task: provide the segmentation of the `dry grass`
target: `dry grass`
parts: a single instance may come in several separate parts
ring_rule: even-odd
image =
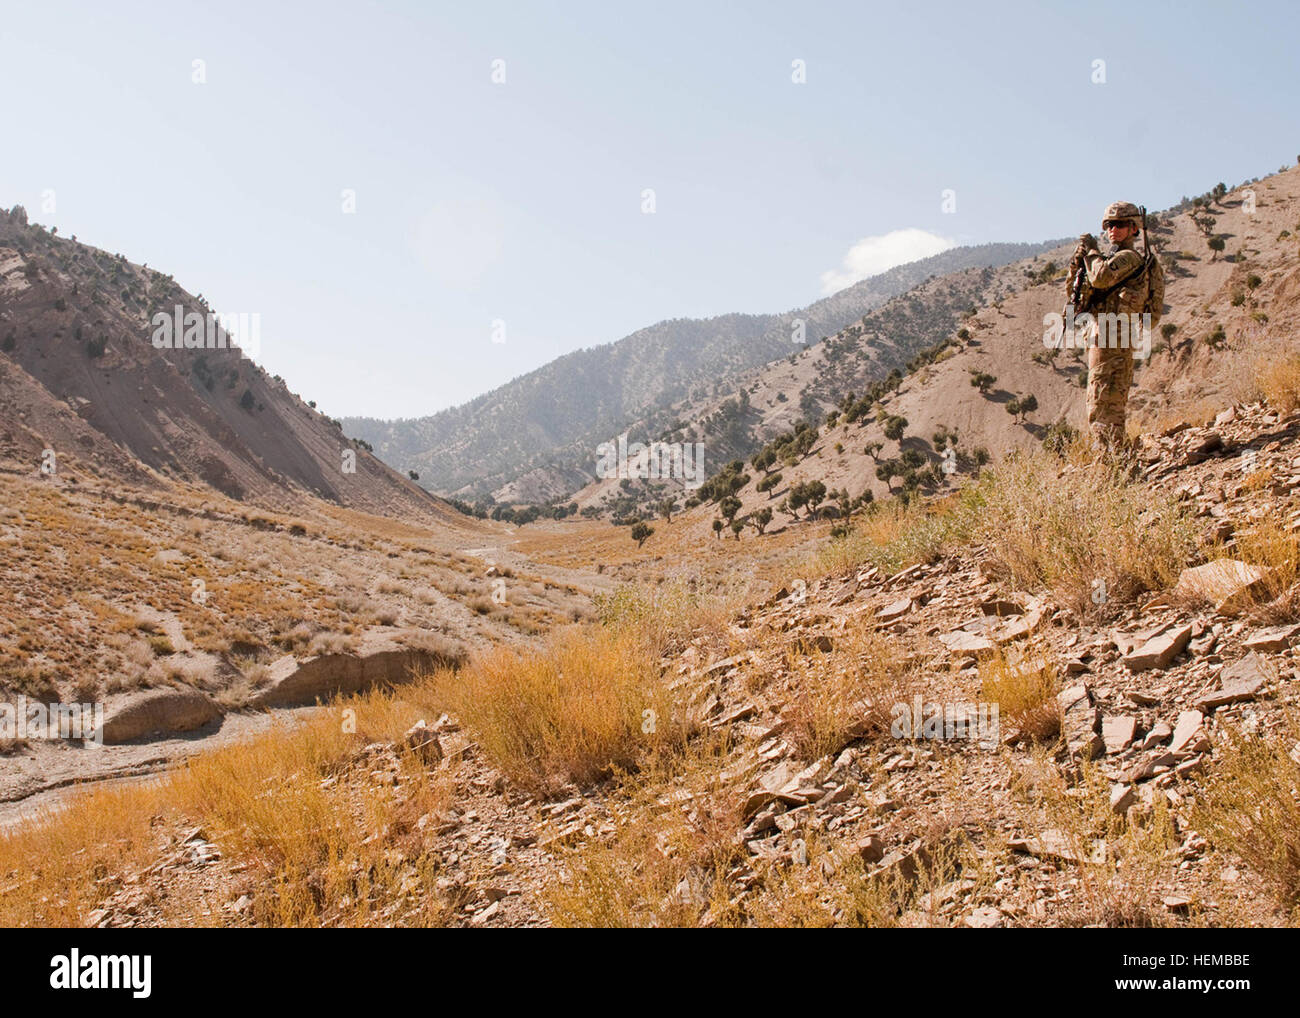
[[[726,757],[721,735],[703,739],[672,758],[662,758],[639,774],[621,774],[621,820],[612,838],[586,840],[564,856],[560,879],[543,888],[542,901],[556,926],[614,928],[699,926],[707,915],[707,924],[735,925],[739,915],[729,903],[728,873],[747,855],[734,834],[742,825],[742,794],[720,776]]]
[[[1193,824],[1216,846],[1236,854],[1269,884],[1279,905],[1292,912],[1292,923],[1298,919],[1294,912],[1300,904],[1300,761],[1300,750],[1296,741],[1300,731],[1293,717],[1286,738],[1269,740],[1224,725],[1224,734],[1216,750],[1216,767],[1206,782],[1193,813]]]
[[[858,518],[848,536],[828,542],[818,550],[809,568],[812,576],[845,574],[868,562],[889,574],[911,565],[934,560],[949,543],[960,539],[959,521],[954,512],[957,502],[952,496],[935,502],[915,501],[906,506],[896,500],[884,503]]]
[[[964,510],[969,516],[971,537],[986,546],[992,567],[1017,586],[1029,589],[1047,587],[1064,604],[1083,614],[1097,607],[1130,601],[1145,591],[1165,588],[1175,582],[1194,544],[1194,532],[1186,512],[1171,499],[1129,482],[1117,471],[1101,463],[1080,463],[1064,468],[1054,456],[1040,453],[1013,456],[986,471],[965,493]],[[1101,589],[1106,595],[1098,602],[1093,595]]]
[[[1262,569],[1265,574],[1249,593],[1248,614],[1261,621],[1279,623],[1300,619],[1300,535],[1287,529],[1274,519],[1266,518],[1236,533],[1235,547],[1223,550],[1223,556],[1239,560]]]
[[[1034,752],[1025,771],[1034,808],[1024,820],[1033,837],[1056,840],[1051,850],[1062,850],[1073,858],[1056,863],[1064,871],[1061,916],[1063,926],[1152,927],[1175,925],[1174,919],[1161,900],[1176,871],[1181,837],[1164,795],[1155,796],[1150,811],[1134,807],[1125,815],[1116,814],[1110,807],[1110,782],[1098,765],[1083,763],[1078,781],[1072,785],[1040,746]],[[1193,922],[1201,911],[1193,905]]]
[[[634,634],[600,627],[575,627],[553,634],[541,649],[524,654],[505,648],[492,649],[459,671],[441,670],[430,680],[437,700],[472,729],[481,746],[508,777],[522,787],[550,794],[573,782],[588,783],[609,774],[615,767],[634,767],[650,752],[675,745],[682,736],[673,703],[659,675],[657,660],[647,655],[645,641]]]
[[[446,921],[448,904],[433,885],[439,858],[425,851],[420,817],[437,814],[451,803],[449,774],[426,775],[417,759],[402,754],[396,762],[404,778],[400,785],[373,781],[360,750],[370,742],[395,740],[418,715],[417,705],[376,694],[346,702],[355,713],[355,725],[343,725],[338,710],[322,711],[306,723],[207,754],[149,784],[98,788],[0,838],[0,871],[7,885],[0,889],[0,923],[7,926],[75,926],[130,874],[177,850],[162,832],[197,823],[228,860],[244,862],[264,890],[254,898],[253,919],[264,925],[378,925],[400,914],[402,923],[433,925]]]
[[[1000,648],[980,662],[979,669],[982,700],[997,704],[999,720],[1005,719],[1025,736],[1035,741],[1044,741],[1055,737],[1061,729],[1061,717],[1057,694],[1060,687],[1058,668],[1049,648],[1031,649],[1022,655],[1013,658]]]
[[[918,675],[904,663],[905,653],[894,638],[870,629],[856,627],[836,636],[830,653],[820,653],[814,648],[794,646],[786,658],[794,688],[783,715],[788,723],[784,736],[803,759],[814,760],[840,751],[851,739],[889,731],[892,707],[899,703],[909,703],[920,687]]]
[[[1271,407],[1285,414],[1300,408],[1300,354],[1288,353],[1262,359],[1255,367],[1255,382],[1258,392]]]

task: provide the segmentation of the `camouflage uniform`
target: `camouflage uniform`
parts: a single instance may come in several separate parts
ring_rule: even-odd
[[[1134,373],[1133,350],[1139,340],[1136,332],[1128,333],[1129,344],[1121,345],[1116,328],[1100,329],[1094,326],[1089,329],[1087,404],[1088,424],[1095,446],[1102,450],[1121,450],[1125,442],[1126,405]],[[1133,277],[1142,267],[1144,258],[1134,247],[1135,236],[1128,237],[1107,257],[1099,251],[1090,234],[1081,241],[1079,254],[1090,286],[1097,293],[1086,309],[1093,315],[1142,315],[1150,287],[1153,307],[1151,329],[1157,324],[1163,300],[1163,278],[1157,261],[1149,275]],[[1140,209],[1127,202],[1116,202],[1107,208],[1103,222],[1128,219],[1134,227],[1140,227]]]

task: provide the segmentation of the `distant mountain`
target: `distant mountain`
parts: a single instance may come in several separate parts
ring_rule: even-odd
[[[619,432],[646,422],[681,400],[698,399],[733,388],[735,378],[794,350],[795,329],[802,319],[804,340],[809,347],[928,278],[971,268],[1003,265],[1055,246],[1048,244],[991,244],[961,247],[875,275],[809,306],[780,314],[731,314],[709,319],[674,319],[657,323],[615,342],[571,353],[463,405],[427,417],[389,421],[372,418],[343,418],[344,431],[371,444],[378,456],[401,471],[416,469],[431,490],[468,497],[490,494],[529,500],[557,497],[580,488],[591,478],[596,445]]]
[[[449,512],[440,502],[343,436],[341,426],[302,402],[279,378],[271,378],[216,328],[208,345],[207,303],[183,290],[170,276],[29,223],[22,207],[0,212],[0,460],[34,472],[51,449],[57,470],[148,486],[174,481],[205,485],[234,498],[271,505],[289,505],[303,493],[353,508],[393,514]],[[202,335],[173,334],[173,348],[159,348],[166,338],[153,319],[159,311],[173,317],[179,305],[183,321],[192,314],[204,319]]]

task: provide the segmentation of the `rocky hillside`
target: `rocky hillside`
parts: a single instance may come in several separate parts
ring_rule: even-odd
[[[91,844],[41,876],[40,893],[9,904],[8,921],[134,926],[203,922],[493,926],[580,925],[1161,926],[1273,926],[1293,922],[1297,732],[1295,526],[1300,513],[1300,415],[1257,404],[1223,408],[1214,427],[1178,428],[1147,443],[1142,479],[1124,483],[1085,467],[1066,467],[1064,480],[1026,493],[1036,510],[1057,505],[1073,484],[1088,484],[1112,512],[1144,518],[1146,536],[1119,529],[1073,565],[1114,579],[1109,594],[1077,600],[1053,577],[1023,584],[1015,541],[1035,540],[1045,561],[1062,552],[1068,529],[986,528],[984,539],[937,545],[899,567],[867,561],[789,577],[780,590],[712,627],[698,613],[683,638],[669,637],[644,689],[613,684],[606,695],[628,697],[636,725],[595,753],[630,754],[641,766],[620,772],[578,766],[587,716],[565,715],[557,739],[573,757],[557,756],[530,714],[501,713],[507,701],[463,699],[464,715],[444,715],[445,677],[357,707],[360,731],[344,738],[328,713],[313,727],[220,754],[154,791],[133,793],[119,805],[114,859]],[[490,678],[499,670],[517,693],[562,666],[571,683],[628,675],[617,643],[594,639],[589,660],[570,642],[538,658],[488,660],[457,681],[491,698],[508,694]],[[329,851],[289,854],[289,833],[250,826],[236,788],[247,759],[265,784],[258,815],[286,815],[320,801]],[[1174,567],[1166,582],[1125,590],[1120,550],[1144,544]],[[59,817],[5,847],[31,853],[61,835]],[[1261,526],[1291,534],[1289,555],[1261,555]],[[1022,478],[1011,475],[989,502],[1013,511]],[[642,634],[655,614],[630,603]],[[643,721],[645,701],[659,706],[658,728]],[[78,880],[80,868],[100,865],[102,880]],[[79,830],[81,804],[70,810],[67,831]]]
[[[790,352],[795,319],[802,319],[807,343],[814,344],[861,316],[864,312],[928,279],[973,267],[998,266],[1045,249],[1043,244],[988,244],[958,248],[877,275],[806,307],[779,314],[733,314],[705,320],[675,319],[659,323],[612,343],[572,353],[464,405],[424,418],[388,422],[367,418],[343,418],[345,433],[369,442],[380,457],[400,470],[416,469],[427,486],[441,493],[477,497],[497,490],[501,500],[540,501],[573,492],[592,478],[595,446],[624,428],[656,433],[670,417],[666,408],[690,396],[701,398],[733,390],[732,378]]]
[[[154,344],[156,312],[207,315],[207,303],[183,290],[170,276],[28,223],[25,211],[0,212],[0,459],[13,470],[35,472],[49,449],[56,470],[144,486],[180,482],[208,487],[232,498],[287,509],[304,496],[315,496],[347,507],[380,513],[446,516],[443,505],[347,438],[338,424],[314,410],[234,347],[158,349]],[[213,332],[213,345],[228,339]]]
[[[744,406],[734,397],[678,407],[685,425],[676,434],[705,441],[710,473],[790,433],[801,418],[820,424],[815,442],[791,455],[788,448],[761,472],[747,467],[754,480],[738,492],[741,520],[766,506],[775,510],[796,484],[818,482],[857,498],[868,492],[878,501],[906,487],[929,493],[953,485],[985,458],[1039,445],[1050,434],[1084,427],[1086,363],[1082,350],[1050,351],[1043,342],[1045,316],[1062,311],[1068,244],[996,270],[937,279],[880,307],[818,347],[770,365],[742,381]],[[1224,402],[1252,397],[1257,365],[1293,345],[1300,318],[1300,166],[1229,190],[1205,204],[1154,216],[1152,238],[1166,268],[1166,311],[1150,357],[1138,364],[1131,401],[1131,431],[1160,429],[1182,421],[1200,423]],[[646,513],[663,493],[686,494],[671,484],[656,492],[637,480],[625,492],[611,479],[591,485],[577,496],[579,505],[617,505],[619,497]],[[717,505],[693,511],[702,533],[711,525]],[[925,351],[883,387],[878,382],[919,350]],[[758,481],[779,472],[781,481],[765,491],[756,491]],[[1208,245],[1211,237],[1226,241],[1222,255]],[[877,473],[887,463],[897,468],[886,480]],[[1034,409],[1011,413],[1032,395]],[[892,435],[891,418],[907,422]]]

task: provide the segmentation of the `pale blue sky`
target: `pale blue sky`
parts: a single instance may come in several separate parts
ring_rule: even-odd
[[[1211,187],[1271,172],[1300,155],[1299,14],[1290,3],[1257,3],[1242,11],[1220,4],[720,3],[67,3],[23,1],[0,10],[0,84],[4,90],[0,206],[25,205],[32,219],[170,273],[221,311],[261,313],[263,365],[331,415],[416,416],[458,403],[575,348],[611,341],[662,318],[785,310],[814,300],[860,239],[916,229],[962,243],[1042,239],[1096,229],[1102,207],[1117,197],[1162,207]],[[341,213],[342,189],[356,189],[357,214]],[[641,213],[643,188],[655,189],[656,214]],[[806,84],[791,82],[792,60],[806,61]],[[941,212],[943,189],[956,191],[957,213]],[[506,343],[491,342],[492,320],[505,320]],[[193,60],[206,61],[206,84],[192,83]],[[1094,59],[1106,60],[1106,83],[1092,83]],[[495,59],[505,60],[506,84],[490,80]],[[55,212],[40,211],[45,190],[55,191]]]

